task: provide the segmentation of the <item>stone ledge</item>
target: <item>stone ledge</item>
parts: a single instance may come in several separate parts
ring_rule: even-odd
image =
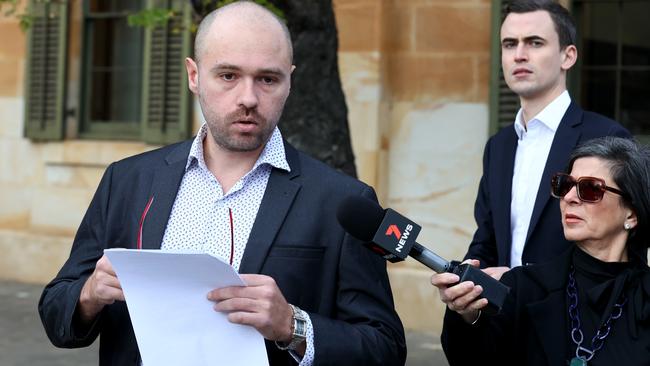
[[[149,145],[142,142],[136,141],[96,140],[66,140],[62,142],[51,142],[41,143],[42,149],[42,161],[47,165],[77,166],[97,168],[103,168],[114,162],[130,156],[136,155],[160,147],[157,145]]]
[[[43,284],[48,282],[54,277],[68,257],[73,239],[73,236],[65,236],[21,230],[0,229],[0,253],[4,253],[0,258],[0,280],[6,280]]]

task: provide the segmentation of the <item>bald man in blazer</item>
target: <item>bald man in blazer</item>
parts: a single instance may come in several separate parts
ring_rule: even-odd
[[[195,58],[185,59],[190,88],[197,96],[206,121],[195,138],[113,163],[108,167],[75,237],[69,258],[54,280],[46,286],[38,307],[48,337],[58,347],[84,347],[100,336],[99,365],[138,365],[142,361],[119,281],[103,251],[108,248],[181,249],[200,248],[231,263],[248,286],[215,289],[206,295],[218,311],[225,312],[231,322],[253,326],[266,340],[269,365],[404,365],[406,352],[403,327],[395,311],[384,260],[346,233],[335,219],[338,206],[349,195],[376,200],[374,189],[301,153],[283,139],[277,125],[290,89],[292,66],[291,39],[285,25],[266,9],[251,2],[238,2],[219,9],[204,18],[196,35]]]

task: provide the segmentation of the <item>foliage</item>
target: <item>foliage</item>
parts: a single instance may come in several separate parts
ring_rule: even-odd
[[[152,27],[163,26],[176,14],[173,9],[165,8],[151,8],[144,9],[134,14],[129,15],[127,23],[131,26]],[[201,0],[195,1],[187,0],[192,2],[196,15],[195,20],[197,23],[207,14],[211,11],[229,4],[236,2],[238,0]],[[281,19],[285,19],[284,12],[269,1],[267,0],[251,0],[255,3],[265,7]],[[195,32],[198,24],[193,24],[190,29]],[[18,1],[16,0],[0,0],[1,1]]]
[[[263,6],[272,12],[281,19],[285,19],[284,12],[269,1],[267,0],[253,0],[253,2],[259,5]],[[235,2],[238,0],[218,0],[215,9]],[[209,0],[204,0],[204,3],[211,1]]]
[[[14,16],[18,19],[21,30],[25,31],[32,25],[33,21],[33,17],[30,13],[25,13],[17,14],[18,8],[22,0],[0,0],[0,14],[5,17],[10,17]],[[50,2],[50,0],[41,0],[44,2]]]
[[[175,12],[171,9],[159,8],[152,8],[150,9],[144,9],[134,14],[130,14],[128,17],[128,23],[130,26],[153,27],[162,26],[166,25],[169,19],[174,16]]]
[[[33,23],[33,16],[28,14],[21,14],[17,15],[19,21],[19,25],[22,31],[26,32],[32,25]]]
[[[130,26],[151,27],[165,26],[168,22],[176,14],[173,9],[165,8],[148,8],[128,16],[128,23]],[[20,27],[24,32],[32,26],[34,16],[28,11],[21,14],[17,14],[18,9],[23,0],[0,0],[0,14],[5,17],[17,17]],[[186,0],[195,5],[195,9],[198,13],[198,21],[209,12],[217,8],[236,2],[238,0]],[[286,19],[283,11],[267,0],[252,0],[253,2],[265,7],[282,19]],[[57,0],[37,0],[38,2],[47,3],[57,2]],[[195,32],[197,25],[193,23],[191,30]]]

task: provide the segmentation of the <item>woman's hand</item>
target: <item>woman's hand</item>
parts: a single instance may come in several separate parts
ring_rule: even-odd
[[[479,315],[479,311],[488,304],[487,299],[479,298],[483,290],[481,286],[469,281],[458,283],[460,279],[458,275],[451,273],[440,273],[432,275],[431,280],[432,285],[438,288],[441,301],[446,304],[449,309],[460,314],[467,323],[472,323],[476,321]],[[479,266],[479,260],[468,260],[462,263],[468,263],[475,267]]]

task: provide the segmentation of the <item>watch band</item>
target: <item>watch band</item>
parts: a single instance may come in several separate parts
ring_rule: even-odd
[[[291,329],[292,335],[291,341],[289,343],[276,341],[275,343],[278,348],[282,350],[295,350],[300,344],[306,340],[307,327],[307,314],[295,305],[289,304],[292,310],[292,325]]]

